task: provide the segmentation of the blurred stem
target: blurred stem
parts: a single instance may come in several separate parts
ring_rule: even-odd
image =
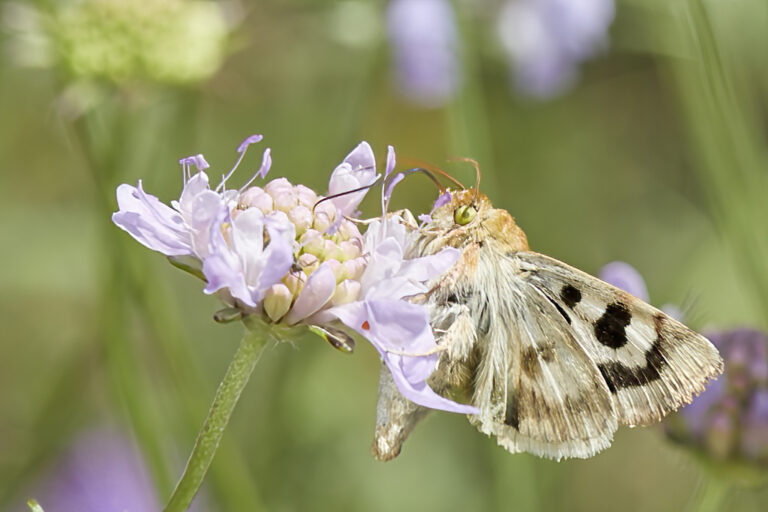
[[[675,6],[678,10],[678,23],[668,35],[668,47],[679,52],[682,47],[690,52],[691,62],[674,61],[669,69],[677,87],[690,142],[693,147],[692,156],[697,159],[694,167],[707,193],[714,222],[730,247],[739,265],[744,284],[751,289],[758,302],[755,313],[768,309],[768,273],[764,262],[768,259],[768,235],[765,230],[754,229],[755,223],[768,216],[768,208],[765,199],[768,188],[768,178],[764,172],[768,162],[763,140],[764,130],[751,108],[748,99],[737,93],[734,83],[738,76],[731,68],[737,63],[722,49],[706,5],[700,0],[688,0]],[[765,326],[763,314],[759,316]]]
[[[489,191],[495,190],[496,180],[489,124],[484,101],[478,60],[476,56],[482,53],[474,48],[476,37],[472,30],[478,25],[465,14],[459,17],[462,40],[465,44],[460,56],[461,62],[460,69],[464,69],[463,84],[456,98],[448,108],[448,140],[455,157],[466,157],[475,159],[484,172],[482,178],[482,189]]]
[[[729,493],[729,485],[725,482],[721,480],[712,478],[708,483],[703,490],[697,508],[696,507],[697,512],[718,512],[725,509],[723,505]]]
[[[105,359],[113,389],[119,399],[123,402],[128,418],[146,457],[155,482],[160,490],[171,488],[172,484],[170,477],[171,471],[164,448],[162,429],[162,424],[158,419],[160,415],[155,392],[139,370],[142,366],[139,361],[128,335],[129,331],[127,314],[129,307],[125,290],[127,286],[127,274],[124,261],[120,256],[123,240],[117,239],[118,234],[112,225],[105,222],[105,232],[102,237],[106,249],[103,253],[104,276],[103,280],[104,286],[102,298],[102,329],[104,340]]]
[[[201,429],[183,474],[170,500],[164,510],[166,512],[181,512],[187,510],[202,484],[235,407],[243,390],[248,382],[257,362],[262,347],[266,340],[266,333],[260,329],[246,331],[236,352],[220,384],[208,415]]]
[[[172,484],[161,432],[161,423],[157,419],[160,415],[153,391],[138,370],[142,368],[128,335],[128,323],[129,305],[127,299],[126,262],[123,256],[124,241],[110,221],[105,218],[100,223],[102,231],[100,256],[103,275],[101,281],[104,285],[101,292],[101,329],[104,342],[105,358],[114,391],[118,398],[122,400],[132,427],[147,458],[152,475],[159,489],[170,489]],[[111,186],[122,158],[125,124],[119,115],[114,120],[106,113],[101,112],[82,116],[73,122],[73,131],[80,145],[96,188],[97,216],[106,216],[113,211]],[[108,138],[107,142],[97,143],[95,139],[100,131]],[[108,139],[114,137],[111,145]]]

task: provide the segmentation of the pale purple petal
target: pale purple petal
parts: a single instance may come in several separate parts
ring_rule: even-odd
[[[332,173],[329,183],[329,195],[335,195],[371,185],[377,180],[373,150],[367,142],[361,142]],[[366,195],[367,189],[358,192],[341,195],[330,200],[343,215],[351,215]]]
[[[387,185],[384,194],[384,199],[387,206],[392,193],[394,187],[406,177],[403,173],[399,173],[391,179]]]
[[[386,163],[385,170],[385,177],[389,175],[394,169],[396,165],[396,159],[395,152],[393,146],[389,145],[388,148]]]
[[[451,199],[451,193],[446,191],[437,198],[433,205],[432,210],[433,211],[449,203]]]
[[[258,172],[255,174],[265,180],[267,174],[270,169],[272,164],[271,153],[271,149],[267,148],[264,152],[261,166]]]
[[[438,359],[438,354],[422,355],[434,350],[436,346],[429,324],[428,312],[425,308],[402,301],[385,300],[357,302],[333,308],[327,312],[335,316],[343,323],[369,340],[381,355],[388,367],[401,394],[408,399],[426,407],[467,414],[477,413],[477,409],[471,406],[459,404],[439,396],[427,385],[426,381],[434,370]],[[407,356],[392,354],[392,350],[415,355]]]
[[[392,277],[400,269],[403,259],[403,253],[402,248],[394,238],[387,238],[376,247],[374,254],[371,255],[371,260],[367,266],[361,279],[361,284],[364,291],[374,287],[377,284]],[[370,231],[378,227],[373,224],[367,229]]]
[[[290,325],[294,324],[311,315],[323,307],[332,298],[336,285],[336,280],[331,266],[327,262],[322,264],[310,275],[308,280],[285,319],[285,322]]]
[[[237,152],[242,153],[246,151],[249,145],[260,142],[263,138],[263,136],[259,134],[255,134],[246,138],[238,147]]]
[[[425,282],[433,279],[441,275],[453,266],[456,261],[460,258],[461,254],[460,250],[453,248],[445,248],[436,254],[404,261],[400,273],[402,276],[412,280]]]
[[[645,282],[639,272],[633,267],[627,263],[620,261],[615,261],[604,266],[599,273],[599,278],[608,283],[627,292],[644,301],[649,302],[649,296]]]
[[[183,218],[179,213],[159,201],[156,197],[143,193],[140,182],[138,188],[125,184],[119,186],[116,193],[119,210],[113,214],[112,219],[115,224],[129,233],[144,246],[169,256],[176,256],[193,254],[190,235],[185,227]]]
[[[373,150],[365,140],[357,145],[345,158],[343,162],[349,164],[353,171],[366,170],[369,177],[375,175],[375,160]]]
[[[241,260],[229,247],[221,231],[221,224],[217,222],[212,226],[210,236],[210,249],[209,254],[203,261],[203,266],[202,270],[207,282],[204,292],[208,294],[212,294],[223,288],[227,288],[232,296],[253,307],[258,305],[253,299],[245,281],[244,269]],[[229,222],[229,216],[224,221]]]
[[[190,216],[193,214],[195,205],[194,204],[195,198],[206,190],[210,190],[208,177],[206,173],[201,171],[190,178],[185,184],[178,202],[175,203],[175,207],[185,216]]]
[[[274,212],[265,218],[265,224],[270,241],[264,252],[264,264],[259,282],[258,299],[261,300],[267,289],[281,280],[289,271],[293,263],[293,246],[295,238],[295,228],[283,212]]]

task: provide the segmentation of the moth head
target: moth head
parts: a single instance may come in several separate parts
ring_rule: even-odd
[[[433,211],[429,228],[433,233],[443,239],[443,243],[456,247],[463,246],[469,242],[482,242],[490,237],[511,245],[510,249],[517,250],[526,250],[528,247],[525,235],[506,210],[494,208],[487,196],[474,188],[453,191],[448,190],[442,204]]]

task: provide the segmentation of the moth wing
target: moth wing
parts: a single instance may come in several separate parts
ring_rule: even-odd
[[[602,379],[608,385],[619,422],[630,426],[647,424],[659,421],[668,413],[691,401],[694,396],[704,390],[709,379],[713,379],[722,372],[723,362],[715,347],[704,337],[657,309],[624,291],[550,257],[532,252],[517,252],[510,255],[520,269],[519,276],[546,296],[547,301],[555,307],[560,318],[568,324],[577,344],[595,364]]]
[[[478,362],[474,377],[473,402],[482,412],[469,418],[483,433],[495,435],[499,444],[512,452],[527,452],[556,459],[567,457],[588,457],[609,446],[617,426],[610,390],[597,367],[576,340],[574,331],[547,296],[530,283],[513,277],[514,271],[509,261],[490,261],[486,270],[512,279],[494,280],[499,292],[488,291],[484,301],[492,319],[476,348]]]

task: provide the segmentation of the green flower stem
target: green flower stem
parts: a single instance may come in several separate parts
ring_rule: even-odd
[[[200,431],[184,472],[180,479],[174,492],[163,512],[181,512],[187,510],[202,484],[236,404],[254,369],[261,349],[267,339],[264,330],[248,330],[245,334],[220,384],[208,415]]]

